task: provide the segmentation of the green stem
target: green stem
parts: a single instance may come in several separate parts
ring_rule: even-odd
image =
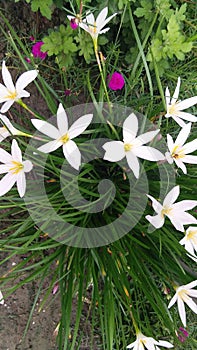
[[[39,115],[38,115],[34,112],[20,99],[16,101],[19,105],[25,109],[35,117],[40,119]]]

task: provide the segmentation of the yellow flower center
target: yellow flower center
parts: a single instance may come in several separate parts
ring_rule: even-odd
[[[67,133],[61,137],[60,140],[63,144],[67,143],[70,139],[68,133]]]
[[[5,97],[5,98],[14,99],[18,96],[17,95],[16,89],[14,92],[8,91],[8,95],[6,96]]]
[[[96,22],[95,20],[94,25],[89,26],[89,28],[92,34],[96,34],[97,32],[97,27]]]
[[[169,215],[170,211],[171,213],[172,208],[163,208],[161,212],[161,216],[164,217],[164,215]]]
[[[173,104],[168,106],[168,112],[167,110],[168,114],[172,114],[172,115],[177,113],[176,103]]]
[[[12,172],[12,174],[18,174],[24,167],[25,166],[21,163],[16,161],[12,161],[13,167],[12,167],[8,170]]]
[[[184,301],[185,301],[189,298],[188,295],[188,291],[185,289],[183,289],[179,291],[178,294],[179,298],[180,298]]]
[[[192,232],[192,230],[188,232],[186,239],[189,240],[193,240],[194,244],[196,244],[197,246],[197,230],[193,230]]]
[[[131,150],[132,148],[132,144],[130,144],[126,143],[125,145],[124,143],[124,151],[127,152]]]
[[[173,158],[178,159],[183,158],[185,157],[184,150],[179,147],[181,146],[177,145],[173,148],[171,155]]]

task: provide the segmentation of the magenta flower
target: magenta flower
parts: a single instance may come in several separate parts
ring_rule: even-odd
[[[39,58],[43,60],[46,58],[47,54],[47,52],[42,52],[41,50],[41,46],[45,43],[41,41],[37,42],[32,46],[32,53],[35,58]]]
[[[182,333],[178,334],[178,338],[181,343],[182,341],[182,343],[186,341],[186,340],[189,335],[187,331],[182,327],[181,328],[180,326],[179,331]]]
[[[71,90],[70,89],[66,89],[64,92],[65,96],[70,96],[71,94]]]
[[[70,22],[70,26],[73,30],[77,29],[79,25],[79,21],[78,18],[71,18]]]
[[[111,90],[120,90],[124,87],[125,83],[123,75],[117,72],[114,72],[110,78],[109,77],[108,86]]]

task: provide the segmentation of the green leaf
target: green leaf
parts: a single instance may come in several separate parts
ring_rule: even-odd
[[[141,0],[140,2],[142,7],[138,7],[135,11],[134,13],[137,17],[141,18],[139,17],[144,17],[145,19],[149,21],[152,20],[153,15],[152,12],[152,3],[150,1],[148,2],[145,0]]]
[[[52,9],[53,0],[41,0],[43,1],[37,0],[32,0],[31,7],[32,11],[35,12],[39,10],[40,9],[41,14],[45,17],[50,20],[51,19]]]
[[[76,35],[75,40],[78,44],[79,48],[79,54],[80,56],[84,56],[85,61],[88,63],[92,62],[91,61],[91,59],[94,53],[92,39],[87,33],[83,32],[77,36]]]

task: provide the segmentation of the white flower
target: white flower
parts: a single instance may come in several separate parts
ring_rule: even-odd
[[[3,305],[4,303],[3,295],[0,289],[0,304]]]
[[[47,122],[36,119],[31,120],[33,124],[39,131],[53,139],[53,141],[48,142],[44,145],[38,148],[38,150],[45,153],[49,153],[57,149],[63,145],[63,152],[65,157],[71,166],[78,170],[81,164],[81,155],[79,150],[76,144],[72,139],[81,134],[88,126],[93,118],[93,114],[88,114],[81,117],[76,121],[73,124],[69,129],[68,126],[68,119],[65,111],[61,103],[57,111],[57,122],[58,128]]]
[[[169,218],[171,222],[178,231],[184,232],[184,228],[183,225],[192,224],[190,223],[197,224],[197,220],[190,214],[185,212],[186,211],[192,209],[197,205],[197,201],[193,200],[184,200],[177,203],[174,203],[178,197],[180,192],[180,186],[175,186],[166,196],[163,202],[163,204],[159,203],[156,199],[149,195],[147,195],[152,201],[152,205],[157,215],[153,216],[147,215],[146,218],[154,227],[159,228],[163,226],[165,219],[165,215]]]
[[[191,127],[191,123],[187,123],[182,129],[177,137],[175,142],[173,142],[171,135],[167,134],[167,140],[168,148],[170,152],[166,152],[166,158],[171,165],[174,161],[178,167],[182,169],[183,173],[185,174],[188,172],[184,163],[197,164],[197,156],[187,155],[190,153],[196,150],[197,150],[197,139],[194,140],[185,144],[184,144],[188,137],[190,133]]]
[[[197,304],[193,301],[191,297],[197,298],[197,290],[192,290],[196,285],[197,287],[197,280],[195,281],[189,283],[189,284],[177,287],[176,289],[176,293],[175,294],[171,300],[168,306],[168,308],[172,308],[171,307],[177,300],[178,307],[178,311],[182,322],[185,327],[186,327],[186,316],[185,307],[184,303],[185,303],[190,307],[193,312],[197,314]]]
[[[9,136],[14,135],[24,135],[24,133],[18,130],[14,127],[6,116],[0,114],[0,120],[3,122],[4,126],[0,127],[0,142],[2,141]]]
[[[79,26],[90,34],[94,42],[97,42],[98,35],[107,32],[110,28],[108,27],[104,29],[103,29],[108,22],[116,15],[116,13],[107,18],[106,18],[108,13],[108,9],[106,6],[99,14],[96,19],[92,13],[88,13],[85,19],[81,22],[79,22]],[[74,17],[68,16],[68,19],[70,20]]]
[[[167,348],[173,348],[173,345],[169,342],[160,340],[158,341],[151,337],[147,337],[140,332],[138,332],[136,341],[128,345],[127,348],[129,349],[133,348],[135,350],[146,350],[144,349],[151,350],[159,350],[158,346],[166,347]]]
[[[11,156],[9,153],[2,149],[0,149],[0,161],[5,164],[0,164],[0,174],[8,173],[0,180],[0,196],[2,196],[6,193],[12,188],[15,183],[17,184],[17,189],[20,196],[21,197],[23,197],[25,193],[26,187],[26,185],[25,172],[29,172],[31,171],[33,166],[31,162],[32,161],[27,160],[23,161],[21,151],[18,145],[16,140],[12,140],[11,152]]]
[[[9,109],[14,102],[22,98],[23,97],[29,97],[30,93],[23,89],[37,77],[39,71],[35,70],[31,70],[24,73],[20,76],[16,82],[16,85],[14,86],[11,75],[8,70],[5,64],[5,61],[3,61],[2,68],[2,76],[5,86],[0,83],[0,103],[1,103],[5,102],[2,107],[0,111],[0,112],[4,113],[9,110]]]
[[[177,101],[179,93],[180,87],[180,76],[178,79],[176,88],[172,97],[171,99],[170,96],[170,92],[168,87],[167,87],[165,92],[166,102],[166,106],[167,112],[165,116],[167,118],[172,117],[182,128],[185,124],[182,119],[193,122],[197,122],[197,117],[196,117],[189,113],[183,112],[182,111],[196,104],[197,102],[197,96],[192,97],[182,101]]]
[[[103,159],[113,162],[120,161],[126,156],[127,161],[130,168],[133,172],[136,178],[140,177],[139,176],[139,172],[140,166],[137,157],[148,160],[153,161],[164,160],[165,158],[162,153],[153,147],[145,146],[143,145],[149,142],[158,134],[159,130],[151,131],[140,135],[136,137],[138,129],[138,120],[135,114],[131,113],[126,119],[123,124],[123,141],[111,141],[104,144],[103,147],[106,152]]]
[[[188,256],[192,257],[196,262],[197,260],[197,256],[195,256],[195,250],[197,253],[197,227],[191,226],[186,230],[185,237],[180,240],[179,242],[180,244],[185,246],[185,248],[191,255]]]

